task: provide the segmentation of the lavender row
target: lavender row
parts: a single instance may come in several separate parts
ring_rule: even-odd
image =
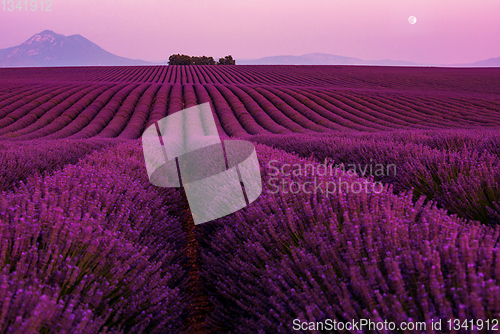
[[[61,115],[67,114],[73,111],[77,112],[82,110],[87,106],[91,104],[94,99],[108,88],[105,86],[97,85],[86,90],[83,90],[71,98],[59,104],[45,113],[33,123],[25,127],[5,136],[5,137],[16,138],[20,137],[21,139],[26,137],[31,138],[43,137],[46,134],[56,131],[60,128],[60,123],[56,121]]]
[[[132,115],[138,106],[139,102],[141,98],[148,88],[153,87],[147,84],[140,85],[129,94],[127,96],[118,110],[114,113],[108,115],[112,118],[103,130],[97,135],[97,131],[94,132],[94,134],[101,138],[113,138],[118,136],[125,128],[129,123],[131,119]],[[151,101],[149,101],[146,112],[149,113],[150,105]],[[149,99],[146,96],[145,101]]]
[[[327,319],[345,322],[360,319],[395,322],[419,321],[427,324],[427,333],[433,333],[430,321],[440,319],[491,319],[500,317],[500,270],[500,249],[496,241],[500,234],[500,229],[467,222],[438,209],[430,202],[425,205],[423,198],[413,203],[411,192],[395,195],[387,185],[380,193],[336,192],[327,196],[321,192],[308,194],[304,192],[274,194],[268,183],[273,174],[268,164],[318,164],[312,160],[300,158],[262,145],[256,145],[263,174],[263,193],[259,199],[243,210],[214,222],[201,225],[198,237],[202,246],[202,275],[214,309],[206,321],[209,331],[220,333],[293,333],[294,321],[305,322],[323,322]],[[314,182],[313,176],[282,176],[282,180],[299,183]],[[335,176],[318,176],[317,182],[338,182]],[[362,180],[352,176],[345,176],[343,181],[354,182]],[[311,332],[298,329],[298,333]],[[421,333],[420,329],[408,333]]]
[[[100,67],[45,69],[3,69],[1,80],[7,82],[22,80],[29,80],[35,83],[50,81],[69,82],[85,82],[158,83],[166,84],[185,83],[235,84],[316,87],[330,87],[347,89],[397,90],[403,93],[410,91],[417,91],[433,94],[437,92],[452,92],[456,95],[473,94],[499,94],[498,87],[500,83],[498,77],[498,69],[490,69],[483,71],[481,69],[421,68],[360,67],[346,66],[263,66],[256,65],[248,66],[244,65],[219,67],[215,66],[180,66],[164,66]]]
[[[331,96],[337,100],[339,104],[344,106],[346,110],[350,111],[355,110],[359,111],[363,117],[369,119],[373,122],[377,123],[382,124],[391,128],[401,127],[411,125],[408,121],[412,120],[401,116],[400,113],[389,111],[391,110],[378,110],[367,107],[360,103],[351,100],[340,94],[334,94],[333,92],[329,92]]]
[[[63,93],[56,97],[51,99],[39,106],[31,110],[30,112],[19,118],[13,123],[0,129],[0,135],[7,134],[7,137],[12,137],[20,135],[21,132],[15,133],[22,129],[24,133],[28,133],[41,127],[47,119],[53,119],[60,115],[65,110],[69,108],[94,88],[88,85],[80,85],[68,90],[66,88],[62,90]]]
[[[216,109],[214,105],[214,100],[213,102],[207,90],[203,85],[199,84],[195,84],[194,87],[198,100],[198,103],[202,104],[203,103],[209,103],[211,107],[212,112],[214,115],[214,117],[218,132],[221,137],[228,137],[228,135],[224,129],[221,123],[221,118],[220,120],[217,116]]]
[[[255,89],[243,86],[239,87],[246,93],[266,112],[268,116],[278,124],[286,128],[291,132],[301,133],[308,132],[308,130],[293,120],[278,109],[274,104]]]
[[[29,140],[53,135],[68,125],[86,108],[92,108],[97,105],[105,102],[105,100],[113,89],[108,86],[101,86],[90,92],[77,102],[54,119],[46,119],[43,123],[44,126],[32,132],[25,133],[26,129],[20,130],[24,134],[13,139],[17,140]]]
[[[248,112],[262,127],[266,128],[268,132],[275,133],[290,133],[290,131],[283,126],[274,121],[261,107],[256,101],[240,88],[235,85],[227,86],[232,92],[243,104],[243,106]]]
[[[71,115],[67,115],[70,119],[68,123],[60,130],[49,135],[44,138],[48,139],[52,139],[65,138],[70,136],[82,129],[94,118],[97,114],[112,98],[119,90],[123,88],[122,84],[112,87],[106,91],[97,98],[86,108],[80,113]],[[60,121],[60,118],[56,119]]]
[[[21,84],[13,85],[9,88],[4,86],[5,90],[1,95],[0,106],[0,110],[4,109],[3,108],[31,95],[33,95],[36,91],[40,91],[42,89],[42,85],[38,84],[28,84],[25,83]]]
[[[161,85],[161,86],[155,98],[153,108],[150,114],[149,119],[146,125],[146,128],[155,122],[167,116],[167,112],[170,90],[171,92],[172,85]]]
[[[52,92],[61,87],[60,86],[52,85],[46,86],[37,86],[34,89],[26,91],[21,91],[17,94],[3,101],[0,105],[0,117],[2,118],[14,111],[29,104],[33,105],[35,108],[37,104],[39,105],[42,103],[36,101],[41,98],[43,99],[44,95],[52,96]]]
[[[31,331],[67,332],[82,331],[88,333],[107,332],[161,333],[182,331],[190,300],[183,295],[185,235],[177,219],[169,214],[177,212],[175,205],[183,202],[179,191],[161,189],[150,185],[145,169],[140,144],[136,141],[131,141],[106,151],[93,153],[75,165],[69,165],[52,175],[37,176],[10,192],[2,193],[0,204],[0,278],[3,284],[0,294],[7,297],[3,300],[0,330],[10,332],[27,328]]]
[[[373,128],[384,129],[384,128],[377,124],[367,121],[363,118],[358,117],[347,112],[329,103],[323,99],[311,94],[305,89],[303,90],[286,90],[287,93],[299,100],[306,106],[311,109],[314,110],[323,117],[328,119],[332,122],[340,125],[346,128],[363,131],[372,131]]]
[[[224,131],[230,136],[241,136],[249,134],[243,126],[242,126],[229,105],[217,88],[212,85],[206,85],[204,87],[210,96],[217,116]]]
[[[71,130],[72,134],[70,138],[80,139],[93,137],[100,133],[109,123],[132,91],[136,89],[137,85],[132,84],[120,86],[121,89],[99,110],[98,108],[89,109],[88,112],[92,113],[99,112],[91,119],[88,114],[83,114],[79,121],[74,123],[76,129]]]
[[[307,119],[311,121],[320,126],[327,128],[331,130],[340,131],[347,131],[351,130],[342,125],[337,123],[337,119],[332,120],[330,116],[331,112],[327,110],[316,105],[312,105],[308,103],[309,101],[299,94],[293,92],[288,90],[282,91],[273,87],[270,87],[266,89],[274,94],[285,102],[289,106],[300,113]]]
[[[398,108],[393,105],[393,101],[389,99],[384,99],[380,96],[372,96],[365,94],[346,94],[345,96],[352,100],[358,104],[379,112],[385,114],[399,115],[401,119],[409,123],[413,123],[415,127],[418,126],[422,128],[427,128],[426,123],[429,123],[429,115],[425,115],[415,111],[409,108]]]
[[[385,113],[381,118],[380,114],[376,116],[372,115],[373,112],[367,108],[360,108],[358,105],[356,109],[347,104],[348,100],[344,98],[339,94],[334,94],[327,90],[319,92],[312,92],[321,99],[332,105],[339,115],[345,114],[349,115],[348,118],[353,118],[357,120],[363,120],[358,124],[379,130],[387,130],[394,129],[396,124],[402,122],[392,123],[393,118],[389,116],[390,112]],[[385,120],[385,118],[389,118],[389,120]]]
[[[499,138],[496,132],[476,131],[441,131],[409,131],[380,134],[353,134],[349,136],[338,134],[326,136],[309,135],[295,136],[253,136],[252,140],[307,157],[313,156],[319,161],[324,162],[326,158],[331,165],[343,165],[359,174],[373,175],[377,180],[393,184],[397,192],[413,189],[415,197],[424,196],[436,202],[441,207],[461,217],[486,223],[500,223],[498,206],[500,202],[500,151]],[[392,170],[388,171],[387,166],[394,166]]]
[[[92,152],[97,151],[115,144],[113,141],[105,140],[91,140],[85,141],[64,139],[55,141],[40,141],[16,142],[0,141],[0,191],[10,190],[19,185],[19,181],[25,181],[28,177],[52,171],[63,167],[68,164],[76,164],[79,159]]]
[[[29,112],[34,109],[47,103],[52,104],[54,99],[56,105],[61,102],[60,97],[65,95],[63,94],[68,90],[68,86],[61,87],[57,87],[57,89],[50,88],[37,93],[30,96],[30,99],[34,99],[28,103],[27,98],[25,98],[4,108],[0,112],[0,128],[3,128],[14,123],[24,116]]]
[[[146,123],[150,115],[150,111],[152,110],[154,100],[157,93],[160,88],[160,85],[150,85],[141,97],[139,102],[136,107],[133,113],[122,132],[118,136],[118,138],[123,139],[136,139],[140,137],[145,129]]]
[[[174,113],[184,109],[184,106],[182,92],[182,85],[177,83],[175,83],[172,87],[168,100],[169,102],[168,109],[168,113],[166,114],[170,115]]]
[[[300,132],[365,131],[384,131],[399,128],[449,128],[478,127],[491,128],[497,124],[493,104],[489,113],[470,109],[457,111],[443,104],[437,107],[424,104],[401,94],[394,98],[386,97],[394,93],[373,97],[360,98],[332,89],[316,89],[308,87],[285,87],[205,84],[185,84],[177,83],[172,85],[130,84],[115,85],[104,92],[97,88],[90,92],[93,87],[65,85],[39,92],[42,96],[22,106],[18,106],[17,102],[0,110],[6,116],[0,119],[0,136],[17,140],[26,140],[44,137],[51,139],[62,138],[117,137],[124,131],[132,117],[134,125],[129,127],[123,138],[136,139],[142,129],[151,124],[153,119],[158,119],[198,103],[211,102],[216,112],[218,125],[231,136],[242,136],[249,134]],[[221,78],[224,73],[214,72],[213,75]],[[152,92],[141,98],[147,88]],[[132,116],[137,106],[141,111]],[[139,75],[147,75],[142,68]],[[137,87],[136,92],[131,92],[131,87]]]
[[[269,87],[261,88],[263,87],[259,87],[255,90],[267,99],[278,109],[287,117],[304,128],[310,131],[323,132],[328,132],[331,130],[321,125],[317,124],[310,119],[314,115],[309,111],[305,111],[301,108],[300,112],[293,108],[284,101],[278,96],[273,93],[276,91]]]
[[[263,127],[263,124],[259,124],[255,119],[255,115],[251,114],[245,107],[238,97],[233,94],[232,91],[225,86],[221,85],[217,85],[215,86],[227,102],[231,109],[234,114],[243,128],[250,134],[269,133],[269,131]]]
[[[185,109],[198,105],[198,99],[195,91],[193,85],[189,85],[187,84],[182,86],[184,99],[184,107]]]

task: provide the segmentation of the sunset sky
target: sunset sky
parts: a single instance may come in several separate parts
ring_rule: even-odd
[[[52,0],[52,12],[23,10],[7,11],[0,3],[0,49],[20,44],[33,35],[46,29],[65,35],[80,34],[107,50],[120,56],[151,61],[166,60],[170,54],[179,53],[219,57],[230,54],[237,59],[250,59],[279,55],[299,55],[318,52],[359,58],[367,60],[391,59],[433,64],[468,63],[500,56],[500,25],[498,16],[500,12],[500,0],[271,0],[122,0],[118,1],[102,0]],[[417,17],[417,23],[412,25],[407,21],[410,16]]]

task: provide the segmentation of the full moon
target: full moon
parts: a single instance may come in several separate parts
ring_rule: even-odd
[[[417,18],[414,16],[410,16],[408,20],[411,25],[412,23],[412,25],[416,23],[417,22]]]

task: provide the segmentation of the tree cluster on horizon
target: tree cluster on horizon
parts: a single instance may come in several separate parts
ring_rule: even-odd
[[[216,62],[213,57],[201,56],[202,57],[195,56],[191,56],[182,54],[174,54],[169,57],[168,65],[235,65],[236,63],[232,56],[228,55],[223,58],[221,58]]]

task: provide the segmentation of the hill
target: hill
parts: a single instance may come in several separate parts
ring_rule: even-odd
[[[109,66],[118,65],[134,65],[149,64],[148,62],[140,60],[133,60],[115,55],[103,49],[91,41],[80,35],[65,36],[46,29],[45,31],[36,34],[20,45],[0,50],[0,67],[43,67],[66,66],[88,66],[105,65]]]
[[[492,58],[485,60],[473,63],[472,65],[480,67],[500,67],[500,57],[496,57],[498,58]]]

